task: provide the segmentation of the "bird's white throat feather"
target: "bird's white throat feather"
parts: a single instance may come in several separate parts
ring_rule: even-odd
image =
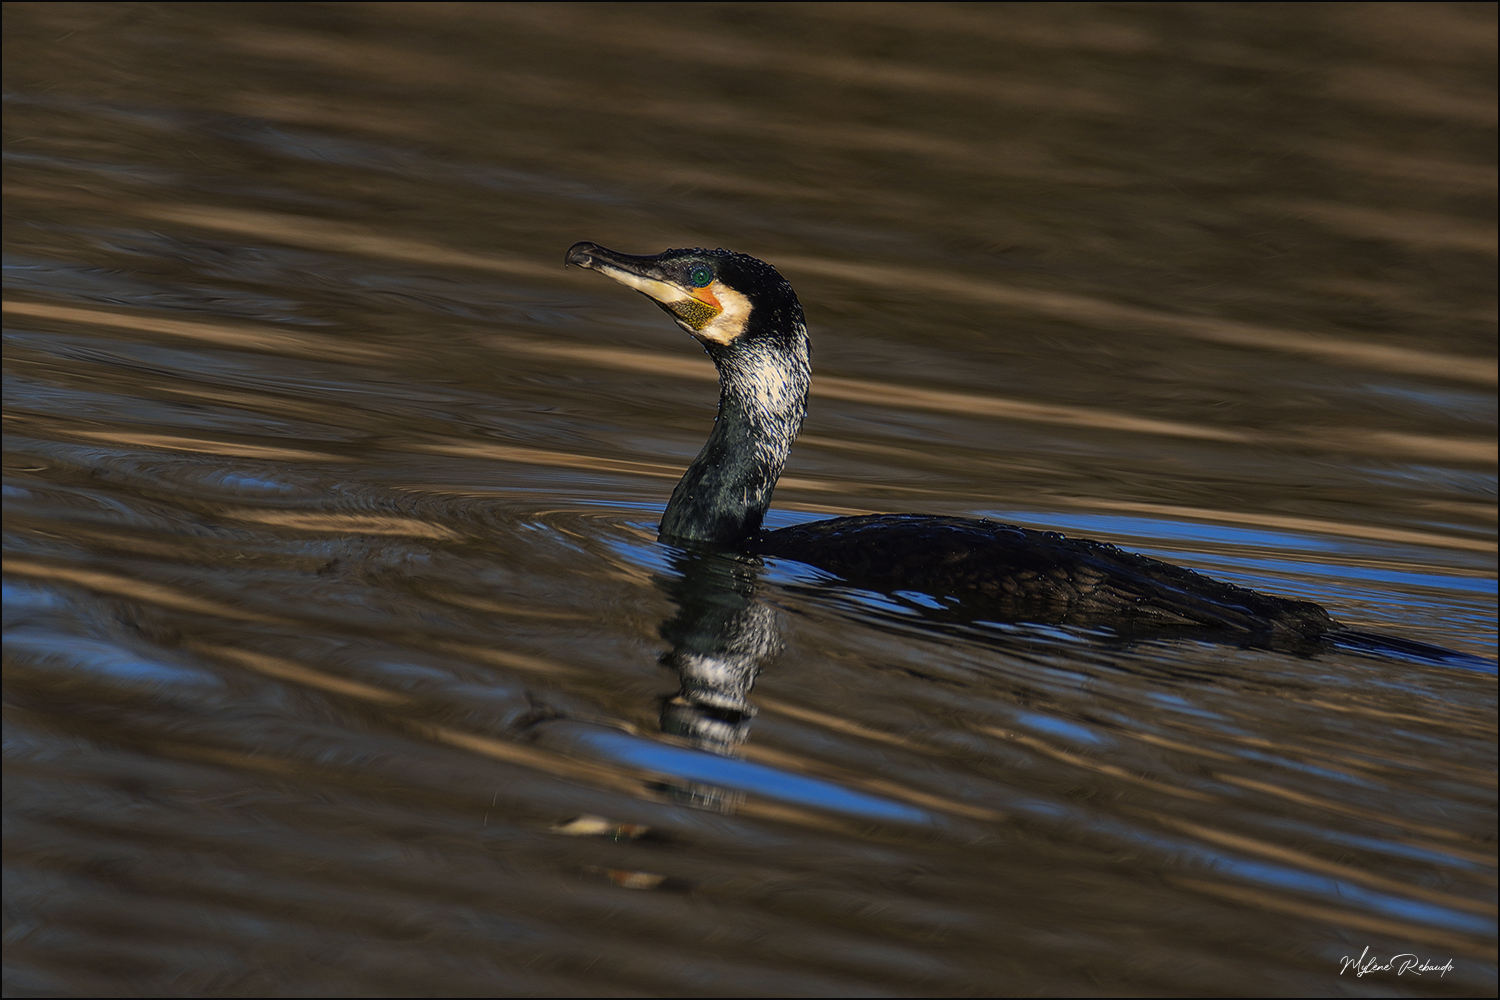
[[[751,302],[746,296],[721,282],[715,280],[709,287],[724,309],[701,329],[692,332],[700,339],[724,345],[730,344],[744,333],[752,310]]]

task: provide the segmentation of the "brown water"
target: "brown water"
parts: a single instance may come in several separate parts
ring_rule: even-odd
[[[1495,9],[1493,5],[69,4],[6,5],[8,995],[1489,995],[1495,980]],[[794,562],[694,559],[655,542],[654,523],[714,416],[713,373],[697,348],[638,295],[560,262],[580,238],[629,252],[720,244],[771,260],[798,287],[814,339],[815,396],[770,519],[775,526],[853,510],[982,514],[1107,540],[1273,593],[1317,600],[1348,625],[1471,654],[1447,660],[1345,649],[1281,652],[1194,637],[1126,638],[1101,630],[929,619],[927,595],[854,592]],[[1342,959],[1404,953],[1451,971],[1353,970]]]

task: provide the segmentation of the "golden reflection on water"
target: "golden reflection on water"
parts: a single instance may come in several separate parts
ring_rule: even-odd
[[[272,327],[258,327],[189,321],[33,302],[5,300],[2,311],[16,316],[47,319],[90,326],[135,330],[184,338],[243,349],[260,350],[283,355],[354,360],[374,360],[386,355],[383,351],[359,346],[340,339],[309,332],[292,332]]]
[[[59,565],[50,565],[25,559],[8,558],[4,565],[5,572],[41,580],[54,580],[107,594],[158,605],[164,608],[243,621],[278,623],[283,619],[182,592],[178,589],[106,572]]]

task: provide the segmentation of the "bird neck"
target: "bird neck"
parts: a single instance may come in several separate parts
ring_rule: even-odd
[[[756,538],[776,484],[805,415],[810,376],[805,333],[799,326],[789,343],[738,343],[709,349],[719,373],[720,397],[718,416],[708,440],[675,489],[663,517],[659,537],[669,541],[699,541],[726,548],[749,549]]]

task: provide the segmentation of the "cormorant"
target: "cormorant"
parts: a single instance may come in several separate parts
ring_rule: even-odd
[[[802,308],[792,287],[772,266],[756,258],[723,249],[671,249],[656,255],[628,255],[582,241],[569,248],[565,262],[600,272],[648,296],[703,345],[720,374],[719,416],[707,441],[674,490],[660,525],[660,540],[793,559],[828,571],[859,587],[883,591],[915,590],[989,616],[1015,621],[1210,628],[1248,635],[1308,640],[1345,630],[1318,604],[1262,594],[1103,543],[981,519],[910,514],[839,517],[766,532],[761,526],[774,489],[805,416],[810,377],[808,341]]]

